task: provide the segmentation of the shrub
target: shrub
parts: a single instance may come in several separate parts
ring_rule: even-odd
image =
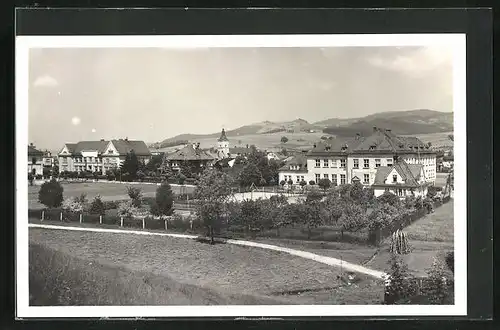
[[[118,210],[118,215],[122,217],[129,218],[133,217],[138,211],[137,207],[135,207],[132,200],[128,200],[130,201],[121,202],[119,205]]]
[[[453,251],[446,253],[445,261],[449,269],[453,272],[454,272],[454,253]]]
[[[400,203],[400,201],[398,197],[394,194],[388,191],[385,191],[382,195],[377,198],[377,201],[382,204],[388,204],[392,206],[398,206]]]
[[[105,201],[104,203],[103,201],[104,209],[106,210],[108,210],[117,209],[119,205],[120,204],[116,201]]]
[[[89,212],[92,214],[103,215],[105,214],[105,207],[100,196],[101,195],[97,195],[91,203]]]
[[[386,281],[385,294],[386,292],[386,304],[392,304],[407,303],[410,298],[415,295],[417,290],[414,278],[410,275],[407,264],[397,255],[392,254],[390,261],[389,259],[390,268],[388,272],[389,277]]]
[[[53,208],[61,206],[63,199],[63,188],[59,182],[53,179],[51,181],[43,183],[39,191],[38,198],[39,202],[43,204],[49,208]]]
[[[325,191],[329,188],[330,188],[331,184],[331,181],[328,179],[322,179],[318,181],[318,186]]]
[[[150,206],[152,214],[160,217],[165,216],[170,216],[173,211],[173,205],[174,199],[170,184],[165,181],[162,185],[157,188],[155,197],[154,201]]]
[[[133,206],[137,208],[141,206],[142,192],[143,191],[139,188],[135,187],[127,187],[127,193],[131,200],[132,200]]]
[[[36,174],[36,179],[39,180],[43,179],[43,175],[38,174],[37,176]]]
[[[306,196],[306,202],[308,203],[314,201],[319,201],[324,197],[323,194],[318,191],[314,190],[310,191],[309,191]]]
[[[445,304],[449,295],[448,282],[449,280],[446,275],[442,263],[435,259],[433,263],[432,268],[428,270],[428,278],[422,290],[428,300],[432,304]]]
[[[30,173],[28,173],[28,180],[30,185],[33,186],[34,176]]]
[[[315,185],[316,183],[314,180],[310,180],[309,183],[309,185]]]

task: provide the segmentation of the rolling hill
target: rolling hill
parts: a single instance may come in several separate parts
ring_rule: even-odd
[[[386,112],[378,113],[359,118],[332,118],[312,123],[300,118],[292,121],[282,122],[277,122],[265,121],[243,126],[233,130],[226,131],[227,137],[237,137],[257,135],[264,135],[268,136],[277,134],[304,133],[314,132],[340,136],[352,136],[359,132],[362,135],[369,135],[372,131],[374,126],[391,129],[395,133],[401,135],[429,134],[453,131],[453,113],[440,112],[426,109],[419,109],[417,110]],[[217,139],[221,133],[219,132],[208,134],[183,134],[155,143],[151,146],[160,148],[190,141],[210,139]]]

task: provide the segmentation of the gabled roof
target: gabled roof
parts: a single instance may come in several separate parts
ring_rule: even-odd
[[[227,137],[224,129],[222,129],[221,135],[219,139],[217,140],[220,142],[224,141],[228,141],[228,138]]]
[[[303,172],[307,172],[307,159],[305,155],[303,154],[298,154],[288,159],[285,163],[285,165],[280,168],[279,171],[291,171]],[[299,166],[299,170],[291,170],[289,166]]]
[[[141,156],[149,156],[152,154],[151,153],[144,141],[131,140],[125,139],[121,139],[117,140],[113,140],[111,141],[119,153],[121,155],[125,155],[129,153],[133,150],[136,155]]]
[[[171,154],[167,155],[166,154],[166,159],[169,160],[204,160],[212,160],[215,158],[206,152],[201,149],[195,149],[192,145],[188,145],[183,148]]]
[[[152,154],[144,141],[139,141],[125,140],[119,139],[121,140],[111,140],[111,141],[117,150],[120,155],[125,155],[133,150],[138,156],[149,156]],[[104,153],[110,141],[102,140],[97,141],[81,141],[77,143],[66,143],[65,145],[69,152],[74,155],[78,155],[85,151],[96,151],[101,154]]]
[[[419,164],[408,164],[403,160],[397,162],[392,166],[382,166],[377,168],[376,176],[374,182],[375,185],[384,185],[387,177],[393,169],[401,176],[406,185],[413,186],[418,186],[421,173],[423,165]]]
[[[32,146],[28,145],[28,156],[42,156],[45,154],[41,151],[36,149]]]

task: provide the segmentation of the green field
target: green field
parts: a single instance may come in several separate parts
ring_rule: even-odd
[[[89,200],[93,199],[96,195],[100,195],[104,201],[120,200],[124,200],[129,198],[127,194],[127,187],[131,186],[141,188],[144,196],[145,197],[154,197],[156,190],[159,186],[148,184],[132,184],[134,185],[119,183],[87,182],[89,183],[80,182],[75,183],[64,183],[62,184],[64,191],[64,198],[68,198],[80,196],[84,192]],[[43,208],[43,205],[38,202],[38,193],[41,186],[28,186],[28,209],[36,209]],[[182,188],[182,193],[190,193],[195,189],[192,187],[186,187],[186,186]],[[180,193],[182,187],[172,186],[173,193]]]
[[[340,269],[310,260],[274,251],[228,244],[211,245],[186,239],[141,235],[50,230],[31,228],[29,233],[31,246],[37,246],[85,261],[93,266],[100,265],[93,271],[99,273],[100,267],[121,269],[148,278],[155,278],[157,282],[164,278],[167,283],[175,283],[176,289],[174,293],[186,291],[185,286],[192,292],[213,292],[212,296],[225,297],[224,304],[242,304],[242,299],[230,299],[226,297],[259,297],[245,300],[255,303],[272,300],[279,304],[374,304],[381,303],[383,298],[383,287],[379,281],[359,275],[357,284],[349,286],[336,277],[340,274]],[[150,296],[152,301],[141,301],[145,304],[155,305],[169,303],[168,297]],[[195,294],[190,301],[205,304],[219,304],[218,300],[211,301]],[[92,293],[93,301],[85,301],[90,304],[98,304],[100,300]],[[39,264],[37,272],[45,273],[43,264]],[[107,295],[106,288],[100,288],[102,298]],[[41,286],[46,284],[42,276],[38,281]],[[134,296],[134,292],[123,292],[122,295]],[[135,285],[129,289],[137,290]],[[92,292],[92,287],[85,289]],[[30,259],[30,264],[36,262]],[[51,266],[54,272],[58,271]]]

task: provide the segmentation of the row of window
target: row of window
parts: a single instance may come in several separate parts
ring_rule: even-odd
[[[302,181],[305,181],[305,177],[302,175],[297,175],[296,177],[296,181],[294,182],[299,183]],[[293,181],[292,175],[284,175],[284,181],[288,183],[289,181]]]
[[[320,159],[315,159],[315,166],[316,168],[320,168],[322,163],[323,163],[323,168],[327,168],[330,167],[329,164],[330,159],[323,159],[323,161]],[[353,168],[357,168],[356,169],[360,168],[360,159],[353,159]],[[368,159],[363,159],[363,168],[367,169],[368,168],[370,167],[370,160]],[[341,159],[340,162],[340,167],[345,169],[346,165],[346,159]],[[377,168],[381,166],[381,159],[375,159],[375,167]],[[392,158],[388,158],[387,160],[386,158],[387,166],[392,166],[393,164],[393,160]],[[337,163],[335,159],[332,162],[332,167],[337,167]]]

